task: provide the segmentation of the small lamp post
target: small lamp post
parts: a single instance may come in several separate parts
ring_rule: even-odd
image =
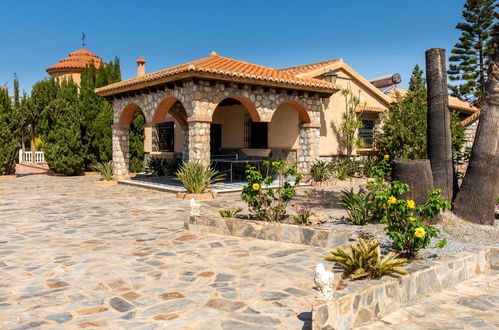
[[[328,82],[335,84],[337,79],[339,75],[332,71],[328,71],[324,73],[324,79]]]

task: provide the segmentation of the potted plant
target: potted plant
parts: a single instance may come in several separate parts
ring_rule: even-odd
[[[188,193],[178,193],[176,197],[183,199],[189,199],[193,198],[197,200],[201,200],[212,199],[216,197],[216,193],[211,190],[211,186],[219,181],[223,180],[223,175],[219,173],[210,166],[204,165],[197,162],[182,162],[182,163],[179,169],[176,173],[176,179],[182,183],[187,192]]]
[[[98,163],[92,166],[92,169],[100,173],[102,179],[98,180],[94,180],[94,184],[101,185],[113,185],[117,184],[117,180],[113,180],[113,165],[112,160],[108,162]]]

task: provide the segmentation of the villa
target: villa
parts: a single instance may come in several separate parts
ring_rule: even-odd
[[[355,150],[356,155],[372,152],[372,137],[375,126],[380,123],[379,114],[387,108],[392,100],[340,59],[282,69],[278,70],[221,56],[213,51],[208,57],[145,75],[145,60],[138,58],[138,77],[99,88],[95,91],[112,102],[114,111],[113,140],[113,158],[116,176],[128,177],[128,137],[129,125],[138,111],[142,112],[146,120],[144,150],[151,157],[172,158],[180,154],[185,161],[198,161],[207,165],[213,156],[238,154],[238,158],[286,159],[299,162],[300,169],[306,171],[314,160],[323,157],[329,158],[343,154],[334,126],[339,124],[346,107],[344,96],[339,92],[343,89],[349,89],[361,99],[356,111],[365,126],[360,135],[365,139],[365,148]]]

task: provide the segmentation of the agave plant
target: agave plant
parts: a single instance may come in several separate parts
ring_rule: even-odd
[[[359,238],[356,244],[350,246],[350,253],[339,247],[331,252],[333,256],[326,256],[325,260],[338,263],[344,270],[344,275],[352,279],[359,279],[363,278],[372,279],[395,273],[403,275],[408,273],[402,267],[406,265],[408,259],[397,258],[398,254],[391,252],[382,257],[379,240]]]
[[[184,187],[188,193],[192,193],[199,194],[204,192],[206,188],[222,180],[223,180],[224,175],[219,173],[210,166],[203,165],[197,162],[191,162],[187,163],[183,162],[182,163],[179,169],[176,173],[176,180],[181,181]]]
[[[340,194],[338,204],[344,207],[349,215],[349,219],[353,224],[358,225],[365,225],[370,218],[372,208],[371,193],[361,194],[354,193],[352,188],[350,191],[346,190],[342,190]]]
[[[232,218],[236,217],[242,210],[242,208],[238,208],[234,209],[225,209],[219,210],[219,214],[223,217],[227,217]]]
[[[92,169],[100,173],[104,181],[108,181],[112,180],[113,176],[113,165],[112,160],[108,162],[98,163],[92,166]]]
[[[327,181],[332,175],[332,168],[331,163],[325,161],[319,160],[317,160],[312,163],[310,170],[309,175],[315,182],[320,182]]]

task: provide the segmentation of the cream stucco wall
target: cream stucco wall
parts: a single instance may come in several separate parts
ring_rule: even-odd
[[[79,85],[81,81],[81,73],[69,73],[57,74],[57,73],[52,75],[54,78],[60,82],[64,80],[67,80],[72,79],[75,84]]]
[[[269,125],[269,148],[283,148],[298,149],[299,137],[299,119],[297,110],[291,104],[282,104],[275,112]]]
[[[249,113],[243,105],[230,105],[226,106],[218,106],[212,116],[212,124],[221,124],[221,136],[222,148],[244,148],[244,125],[245,115]]]
[[[344,150],[339,150],[338,143],[338,138],[333,129],[331,124],[332,120],[338,127],[342,120],[341,116],[346,110],[345,98],[340,91],[331,96],[326,104],[323,112],[321,116],[321,124],[320,137],[319,156],[332,156],[341,154],[347,152]],[[365,88],[362,84],[342,69],[339,69],[334,72],[338,74],[336,84],[340,85],[342,89],[351,89],[354,94],[360,98],[360,103],[362,106],[365,102],[369,106],[382,107],[386,107],[386,102],[379,97],[379,96]],[[370,115],[370,118],[378,118],[378,114]],[[319,76],[315,78],[321,79],[321,77]]]

